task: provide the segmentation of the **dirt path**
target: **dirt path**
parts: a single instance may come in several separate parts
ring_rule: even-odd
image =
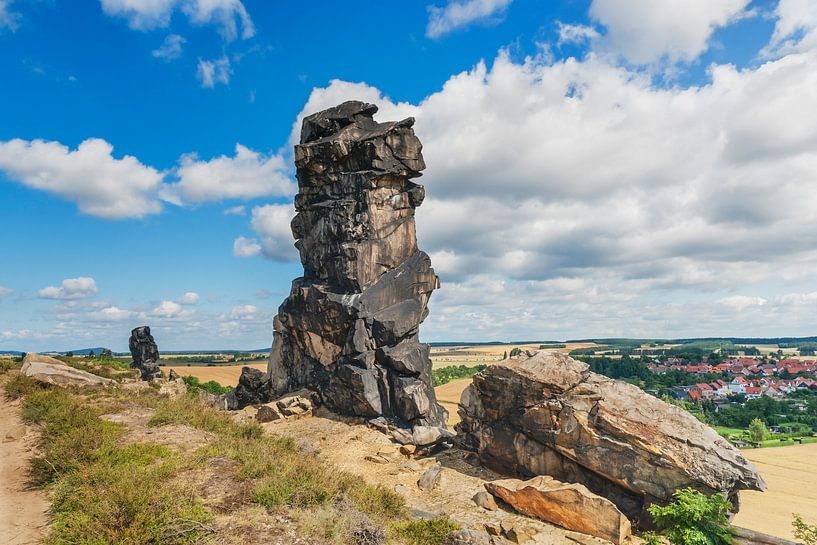
[[[27,472],[28,460],[32,455],[36,441],[36,437],[32,430],[24,425],[20,418],[20,403],[6,401],[5,393],[0,387],[0,543],[7,545],[20,545],[40,543],[47,532],[48,510],[50,505],[42,491],[29,488],[27,484]]]

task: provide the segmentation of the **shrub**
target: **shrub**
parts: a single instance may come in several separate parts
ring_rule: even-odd
[[[408,545],[441,545],[450,532],[460,529],[458,525],[447,518],[441,517],[428,520],[415,520],[393,524],[391,528],[393,534],[396,538],[400,539]]]
[[[190,376],[181,376],[182,379],[188,387],[188,391],[193,392],[200,390],[204,390],[215,395],[222,395],[231,391],[233,387],[226,386],[226,387],[213,380],[203,383],[202,383],[198,377]]]
[[[708,497],[690,487],[676,491],[672,502],[665,506],[651,505],[648,510],[661,534],[673,545],[727,545],[732,543],[732,536],[728,529],[728,518],[732,505],[719,493]],[[655,534],[646,536],[648,543],[655,543]]]
[[[817,545],[817,525],[810,525],[804,522],[804,521],[800,515],[794,514],[793,521],[794,534],[795,538],[801,540],[806,545]]]
[[[457,366],[448,366],[432,370],[432,378],[434,386],[439,386],[447,383],[453,380],[464,378],[469,378],[485,369],[487,366],[483,364],[479,364],[474,366],[459,365]]]
[[[761,442],[767,438],[768,431],[764,422],[759,418],[753,418],[749,424],[748,428],[748,432],[750,437],[752,441],[757,442]]]

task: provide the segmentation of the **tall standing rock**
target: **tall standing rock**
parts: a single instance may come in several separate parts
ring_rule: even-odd
[[[163,376],[161,370],[158,365],[159,355],[158,348],[150,331],[149,326],[141,326],[132,330],[131,336],[129,340],[129,347],[132,357],[131,367],[138,369],[143,380],[161,379]]]
[[[428,256],[417,248],[413,210],[424,200],[424,187],[409,181],[425,169],[420,143],[412,128],[414,119],[382,123],[373,121],[377,106],[352,100],[305,118],[295,154],[299,192],[294,200],[297,213],[291,225],[305,275],[293,281],[290,295],[282,304],[274,321],[274,335],[268,371],[270,398],[305,387],[318,391],[327,407],[342,414],[372,417],[381,415],[394,418],[407,425],[446,426],[447,412],[437,403],[432,385],[429,346],[418,341],[419,324],[426,318],[428,298],[439,285]]]

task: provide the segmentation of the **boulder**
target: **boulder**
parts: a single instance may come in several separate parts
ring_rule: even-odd
[[[159,355],[158,349],[150,330],[150,326],[141,326],[132,330],[131,336],[129,340],[129,347],[132,357],[131,367],[139,369],[142,380],[154,380],[163,378],[162,372],[158,365]]]
[[[279,420],[284,418],[284,416],[278,408],[275,402],[267,403],[259,406],[256,414],[256,418],[260,423],[264,423]]]
[[[486,490],[521,513],[562,527],[574,531],[595,536],[619,545],[631,535],[631,526],[629,521],[612,502],[591,492],[581,484],[570,484],[562,483],[546,476],[540,476],[526,481],[514,479],[496,481],[485,484]]]
[[[21,374],[42,383],[63,387],[73,386],[90,387],[100,387],[116,385],[114,380],[98,376],[72,367],[54,358],[33,353],[28,353],[25,357],[21,370]]]
[[[418,480],[417,484],[420,489],[426,491],[431,491],[439,485],[441,479],[442,467],[440,463],[436,463],[425,471]]]
[[[303,121],[300,142],[295,148],[295,163],[299,191],[295,198],[296,217],[290,222],[305,274],[293,281],[289,296],[282,302],[273,323],[273,340],[266,383],[255,383],[257,395],[237,388],[230,408],[263,403],[304,387],[319,392],[322,403],[336,413],[372,419],[383,416],[404,427],[446,425],[447,412],[437,403],[432,383],[428,345],[418,342],[419,325],[426,317],[429,296],[440,285],[427,254],[417,248],[414,213],[425,197],[423,187],[411,181],[425,168],[420,143],[413,130],[414,119],[379,124],[372,118],[378,107],[361,102],[351,101],[306,117]]]
[[[415,426],[412,431],[412,440],[413,444],[419,447],[423,447],[433,445],[445,441],[451,441],[455,436],[455,434],[445,428],[434,426]]]
[[[159,394],[167,396],[172,398],[181,396],[187,394],[187,387],[183,380],[179,379],[174,380],[154,379],[159,385]]]
[[[489,511],[495,511],[499,508],[493,496],[486,491],[483,490],[478,492],[472,497],[472,501],[478,506],[483,508]]]
[[[645,508],[654,502],[667,503],[678,488],[691,487],[706,493],[722,492],[737,506],[737,492],[742,489],[765,490],[765,484],[754,466],[735,448],[688,412],[645,393],[635,386],[592,373],[586,364],[561,354],[540,352],[530,356],[524,354],[490,366],[476,376],[462,394],[459,410],[462,421],[456,426],[463,445],[476,451],[483,463],[500,472],[527,478],[538,475],[550,475],[562,481],[583,484],[591,491],[610,500],[634,522],[650,523]]]

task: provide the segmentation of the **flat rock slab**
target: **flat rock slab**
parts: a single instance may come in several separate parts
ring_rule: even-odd
[[[629,521],[612,502],[593,493],[581,484],[565,484],[545,475],[525,481],[510,479],[485,483],[486,490],[513,507],[520,512],[567,529],[601,538],[619,545],[631,535],[631,526]]]
[[[21,370],[21,374],[42,383],[63,387],[71,386],[102,387],[117,384],[114,380],[98,376],[69,366],[54,358],[37,354],[31,353],[26,355]]]

